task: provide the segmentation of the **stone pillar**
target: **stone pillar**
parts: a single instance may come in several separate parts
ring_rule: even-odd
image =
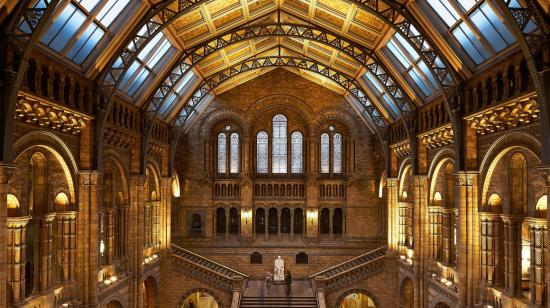
[[[146,198],[145,187],[146,175],[134,174],[130,176],[130,208],[128,220],[129,264],[129,269],[132,273],[129,283],[129,303],[128,307],[143,307],[143,291],[142,276],[144,268],[144,247],[145,203]]]
[[[97,307],[97,273],[99,257],[99,235],[98,231],[99,225],[99,215],[98,211],[99,205],[99,186],[100,174],[96,171],[81,171],[79,174],[79,201],[79,214],[77,218],[77,230],[78,240],[77,259],[78,273],[77,275],[79,284],[80,298],[83,306],[92,307]]]
[[[438,206],[429,206],[429,229],[430,235],[429,233],[430,243],[430,258],[437,261],[441,259],[442,254],[440,253],[442,250],[442,209]]]
[[[172,215],[172,200],[173,196],[172,189],[172,177],[161,177],[161,196],[159,212],[159,239],[159,248],[163,251],[169,251],[171,245]]]
[[[398,193],[398,178],[386,178],[387,196],[387,211],[388,225],[387,229],[388,247],[388,253],[395,255],[399,252],[399,216]]]
[[[278,209],[277,210],[277,239],[280,240],[281,238],[281,222],[282,210]]]
[[[114,240],[114,223],[113,208],[104,208],[103,215],[102,214],[103,219],[105,236],[105,265],[111,265],[113,262]]]
[[[11,296],[11,303],[17,306],[20,303],[25,300],[25,282],[26,240],[27,225],[31,217],[27,216],[25,217],[11,217],[7,218],[7,286],[10,290]],[[7,298],[7,304],[9,304],[10,300]]]
[[[13,165],[0,164],[0,250],[7,246],[7,201],[8,185],[8,181],[11,176],[14,169]],[[0,253],[0,283],[0,306],[6,305],[7,299],[7,286],[6,282],[8,277],[7,266],[7,253]]]
[[[511,297],[518,295],[521,295],[521,255],[522,245],[521,241],[522,217],[509,215],[503,215],[504,229],[504,250],[505,272],[505,283],[504,285],[506,293]]]
[[[41,217],[39,223],[39,260],[38,264],[39,268],[39,288],[40,292],[47,292],[52,285],[53,265],[53,221],[55,217],[55,213],[47,214]]]
[[[441,214],[441,232],[442,236],[441,239],[442,249],[442,254],[440,257],[443,263],[447,265],[451,265],[456,261],[453,255],[455,253],[452,248],[454,245],[454,225],[453,223],[454,209],[444,208]]]
[[[455,182],[457,186],[455,198],[455,204],[458,208],[458,219],[457,230],[458,228],[457,260],[459,307],[473,307],[478,301],[479,293],[479,243],[480,245],[479,234],[478,199],[478,173],[472,172],[461,171],[456,174],[456,180]]]
[[[333,221],[334,209],[330,208],[329,208],[329,239],[332,240],[334,239],[333,228]]]
[[[290,209],[290,240],[293,241],[294,239],[294,210],[292,209]]]
[[[480,213],[481,227],[480,239],[481,243],[480,247],[481,259],[481,282],[490,287],[497,285],[502,282],[502,278],[500,274],[503,264],[501,264],[502,255],[503,251],[501,245],[502,236],[501,232],[500,215],[495,213],[485,213]]]
[[[415,175],[412,177],[414,202],[413,205],[413,217],[412,221],[413,227],[413,232],[412,236],[413,240],[412,247],[414,251],[413,260],[413,266],[417,274],[415,278],[416,278],[414,293],[414,299],[415,307],[424,307],[423,300],[423,294],[428,294],[424,284],[424,281],[419,273],[427,272],[426,260],[427,262],[429,254],[428,223],[428,192],[429,186],[428,181],[428,177],[424,175]]]
[[[544,307],[546,298],[545,263],[547,244],[547,220],[544,218],[528,218],[529,228],[530,252],[530,302],[533,307]]]
[[[225,211],[225,240],[227,241],[229,236],[229,232],[230,218],[230,210],[226,210],[228,211]]]
[[[66,212],[58,212],[56,215],[56,222],[57,226],[56,230],[57,234],[57,258],[61,266],[60,280],[65,284],[75,282],[76,278],[75,274],[76,268],[76,212],[72,211],[68,211]]]

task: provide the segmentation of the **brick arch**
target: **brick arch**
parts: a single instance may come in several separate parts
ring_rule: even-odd
[[[398,178],[398,199],[401,200],[401,194],[402,194],[405,183],[404,178],[406,174],[412,167],[412,160],[410,157],[406,157],[408,158],[404,159],[399,169],[398,175],[397,180]]]
[[[431,308],[438,308],[442,306],[440,304],[448,305],[446,306],[450,307],[456,307],[458,306],[457,303],[452,302],[449,298],[441,294],[438,294],[431,302],[429,306]]]
[[[334,121],[341,122],[346,128],[351,136],[355,135],[359,130],[359,126],[355,118],[348,112],[340,108],[334,107],[325,107],[317,112],[318,116],[316,118],[315,126],[314,128],[317,135],[319,135],[323,124],[330,121]]]
[[[541,143],[536,137],[524,132],[512,132],[504,135],[495,141],[484,157],[480,166],[481,188],[481,201],[480,206],[484,206],[487,202],[487,195],[492,176],[499,162],[504,155],[513,150],[520,148],[526,150],[537,158],[538,162],[540,162]]]
[[[129,201],[129,190],[128,173],[126,168],[122,162],[120,155],[115,151],[111,150],[107,150],[104,155],[103,164],[107,162],[111,162],[113,164],[120,174],[123,182],[122,184],[123,188],[123,193],[124,201],[127,202]]]
[[[248,129],[251,130],[254,124],[258,119],[261,116],[267,111],[285,108],[293,111],[299,115],[307,131],[303,132],[304,136],[308,136],[312,128],[316,126],[316,122],[314,118],[307,115],[314,115],[314,112],[307,103],[294,96],[276,94],[278,95],[270,95],[262,98],[253,103],[245,112],[246,117],[246,121],[249,125]]]
[[[56,157],[64,172],[69,190],[69,197],[72,204],[76,204],[76,190],[74,177],[79,173],[77,162],[66,143],[53,133],[45,131],[35,130],[37,131],[32,131],[18,138],[15,142],[13,146],[15,156],[14,161],[26,151],[35,148],[41,148],[46,150]]]
[[[247,136],[249,133],[249,128],[246,119],[242,117],[242,111],[236,108],[230,107],[225,107],[223,108],[218,108],[208,113],[204,119],[201,123],[200,128],[200,138],[204,140],[209,138],[211,130],[215,125],[221,121],[226,120],[231,120],[239,125],[242,132],[243,136]]]
[[[435,187],[437,183],[438,176],[441,169],[443,167],[448,163],[456,164],[454,159],[455,155],[454,151],[448,148],[445,148],[436,153],[429,168],[428,177],[430,182],[429,191],[429,197],[428,201],[431,202],[433,199],[435,191]]]
[[[372,292],[368,291],[367,289],[357,288],[358,289],[353,289],[346,291],[340,295],[337,301],[336,302],[336,308],[339,308],[344,299],[349,295],[356,293],[362,293],[366,295],[374,302],[375,306],[375,307],[380,308],[382,307],[379,303],[378,299],[374,296]]]
[[[181,296],[177,306],[178,308],[183,306],[184,302],[185,299],[190,295],[194,293],[199,292],[206,293],[210,295],[215,299],[217,303],[219,308],[224,308],[223,302],[222,301],[218,295],[213,291],[209,289],[201,288],[195,288],[191,289],[186,292]]]
[[[146,295],[147,303],[143,303],[146,304],[148,308],[152,308],[159,307],[159,287],[160,285],[158,279],[153,275],[148,275],[143,281],[144,291]],[[149,293],[153,291],[153,294]]]

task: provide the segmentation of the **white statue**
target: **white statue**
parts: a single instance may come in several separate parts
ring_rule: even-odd
[[[276,260],[274,262],[274,273],[273,277],[274,281],[284,281],[284,260],[280,257],[282,256],[278,256]]]

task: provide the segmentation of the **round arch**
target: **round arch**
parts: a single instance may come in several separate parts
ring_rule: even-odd
[[[218,306],[218,308],[224,308],[224,307],[223,303],[218,295],[213,291],[209,289],[201,288],[194,288],[185,292],[181,297],[178,303],[178,308],[183,308],[186,303],[187,305],[187,298],[196,293],[203,293],[207,294],[212,297]]]
[[[143,279],[143,284],[144,288],[143,293],[144,296],[143,301],[144,308],[156,308],[160,307],[159,304],[158,283],[156,279],[152,276],[148,276],[144,281]]]
[[[108,150],[105,154],[103,161],[103,166],[108,163],[111,163],[116,169],[121,177],[122,181],[123,193],[124,202],[128,202],[129,198],[129,184],[127,174],[128,174],[126,169],[122,163],[120,156],[114,151]]]
[[[414,306],[414,284],[412,280],[408,277],[405,277],[401,282],[400,286],[399,295],[399,307],[402,308],[413,308]]]
[[[205,115],[204,120],[202,120],[199,131],[201,139],[205,140],[209,137],[213,127],[221,121],[228,120],[233,122],[239,125],[241,131],[244,136],[248,135],[249,130],[248,123],[245,118],[241,115],[241,111],[237,110],[236,108],[230,107],[226,107],[222,108],[218,108],[212,111]]]
[[[430,179],[429,188],[429,197],[428,202],[432,202],[434,198],[435,188],[441,168],[445,166],[449,163],[455,164],[454,156],[454,152],[449,149],[443,149],[436,154],[429,169],[428,176],[429,181]]]
[[[69,191],[69,199],[72,205],[76,203],[76,192],[75,183],[73,176],[79,172],[76,160],[67,145],[57,136],[50,132],[42,131],[32,131],[22,136],[15,141],[14,145],[15,161],[25,152],[34,148],[40,148],[46,150],[54,156],[60,165],[66,178]]]
[[[484,157],[480,166],[481,184],[481,201],[480,206],[484,206],[487,202],[487,195],[492,176],[499,162],[504,155],[515,149],[521,148],[526,150],[535,156],[540,161],[539,153],[541,149],[541,145],[540,141],[530,134],[526,134],[523,132],[512,132],[502,136],[494,142]]]
[[[343,304],[345,303],[347,297],[356,294],[361,294],[365,295],[372,301],[374,305],[374,307],[378,308],[382,307],[376,297],[369,291],[365,289],[352,289],[347,291],[346,291],[340,295],[336,303],[336,307],[339,308],[344,308]],[[367,305],[368,308],[373,307],[373,306],[369,306]]]

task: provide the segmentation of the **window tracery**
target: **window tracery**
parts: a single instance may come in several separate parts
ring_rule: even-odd
[[[230,173],[239,173],[239,134],[237,133],[233,133],[231,134],[230,147]]]
[[[217,141],[218,143],[217,163],[218,169],[218,173],[225,173],[226,171],[226,155],[227,157],[226,150],[226,137],[225,133],[220,133],[219,132]]]
[[[302,159],[303,155],[303,141],[302,134],[297,131],[292,133],[291,138],[291,151],[292,155],[291,159],[292,163],[292,173],[302,173],[303,171],[303,163]]]
[[[272,150],[272,173],[287,173],[287,120],[285,116],[279,114],[273,117],[273,128],[273,134],[272,141],[273,139]]]
[[[333,126],[329,126],[329,132],[322,133],[320,139],[320,166],[321,174],[341,174],[343,171],[343,137],[341,133],[335,131]]]
[[[230,125],[225,125],[225,131],[218,133],[216,138],[217,146],[216,152],[216,156],[217,174],[238,174],[240,170],[240,136],[238,132],[232,131]]]
[[[268,173],[268,134],[264,131],[262,131],[257,134],[257,173]]]
[[[321,135],[321,161],[320,159],[321,165],[321,173],[329,173],[330,171],[330,141],[329,136],[326,132]]]

